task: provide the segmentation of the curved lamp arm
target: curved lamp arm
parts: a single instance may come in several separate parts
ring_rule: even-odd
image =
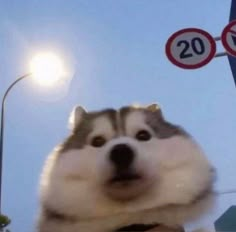
[[[20,77],[11,84],[6,91],[3,97],[1,107],[1,119],[0,136],[0,212],[1,214],[1,209],[2,191],[2,170],[3,152],[3,146],[4,128],[4,119],[5,105],[5,101],[7,96],[10,91],[15,85],[16,84],[23,79],[30,76],[32,74],[28,73]]]

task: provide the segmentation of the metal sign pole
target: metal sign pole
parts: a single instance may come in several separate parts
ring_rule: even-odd
[[[236,87],[236,57],[228,55],[228,59],[230,64],[231,69],[234,80],[235,85]],[[236,1],[234,0],[231,1],[231,5],[230,16],[229,21],[235,20],[236,18]]]

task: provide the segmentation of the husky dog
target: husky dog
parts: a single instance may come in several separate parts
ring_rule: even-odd
[[[137,107],[130,106],[117,109],[107,109],[95,112],[86,112],[80,105],[74,109],[70,118],[71,128],[71,133],[65,141],[54,150],[47,160],[42,174],[40,186],[41,207],[38,225],[38,232],[106,232],[129,231],[145,231],[164,226],[175,228],[197,218],[208,211],[212,203],[212,189],[214,172],[212,167],[201,149],[184,129],[165,120],[160,108],[155,104],[149,106]]]

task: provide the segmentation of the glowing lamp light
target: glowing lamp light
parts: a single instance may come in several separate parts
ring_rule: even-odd
[[[51,86],[62,80],[66,78],[67,74],[65,69],[65,65],[59,56],[51,52],[42,52],[33,57],[33,58],[30,63],[30,71],[32,75],[32,76],[40,85],[47,86]]]

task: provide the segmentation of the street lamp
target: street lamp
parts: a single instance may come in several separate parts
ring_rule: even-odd
[[[49,52],[42,52],[33,57],[33,58],[30,63],[30,73],[28,73],[20,77],[13,82],[7,89],[2,99],[1,109],[0,142],[0,213],[1,215],[1,211],[2,203],[1,205],[2,195],[2,173],[3,153],[3,149],[4,129],[4,122],[5,104],[6,98],[8,95],[11,89],[20,81],[28,77],[31,77],[41,85],[46,86],[51,86],[60,81],[67,78],[67,74],[64,63],[62,61],[58,56],[53,53]],[[1,232],[1,227],[0,230]]]

